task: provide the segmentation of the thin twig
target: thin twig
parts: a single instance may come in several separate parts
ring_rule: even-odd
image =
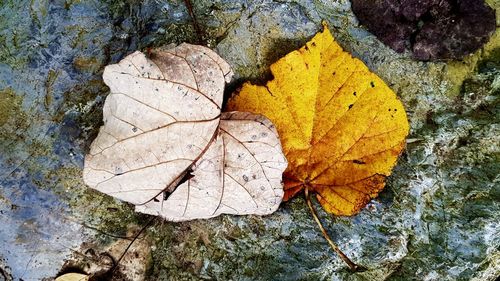
[[[148,222],[147,224],[142,227],[132,240],[128,245],[122,254],[113,266],[110,271],[111,275],[112,276],[118,267],[121,261],[132,245],[138,238],[143,232],[146,228],[150,226],[151,224],[157,217],[152,217]]]
[[[124,236],[112,234],[106,232],[95,227],[88,225],[84,223],[82,223],[80,224],[84,227],[95,231],[106,236],[108,236],[114,238],[127,240],[131,240],[134,238],[132,237]]]
[[[356,264],[349,259],[338,247],[332,240],[326,231],[321,222],[318,216],[316,211],[313,206],[311,201],[309,191],[307,185],[305,188],[305,195],[307,204],[309,208],[314,219],[318,225],[324,237],[327,241],[331,247],[349,267],[351,270],[355,272],[364,270],[365,268]]]
[[[199,25],[194,12],[192,4],[190,0],[184,0],[185,5],[192,20],[193,26],[198,37],[198,43],[201,44],[205,45],[206,42],[205,41],[203,32]]]

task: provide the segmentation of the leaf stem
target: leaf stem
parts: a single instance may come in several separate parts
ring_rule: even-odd
[[[331,247],[348,266],[349,266],[350,270],[354,272],[361,271],[365,270],[365,268],[356,264],[349,259],[338,247],[332,240],[326,231],[321,222],[313,205],[311,201],[308,187],[306,185],[305,190],[305,195],[307,204],[309,208],[314,219],[318,225],[324,237],[327,241]]]
[[[157,217],[151,217],[149,221],[141,228],[130,242],[119,258],[110,269],[108,273],[110,273],[111,278],[118,267],[121,261],[132,245],[147,228],[148,227],[152,224]]]
[[[198,37],[198,40],[199,44],[206,45],[206,43],[204,37],[205,37],[202,30],[199,25],[194,12],[193,10],[193,6],[190,0],[184,0],[185,5],[192,20],[193,26]]]

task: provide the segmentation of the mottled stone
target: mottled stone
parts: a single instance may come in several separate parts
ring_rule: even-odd
[[[217,0],[213,1],[191,1],[205,41],[232,65],[238,80],[231,85],[228,94],[244,80],[266,81],[269,65],[288,52],[303,44],[320,29],[322,18],[327,20],[338,42],[390,85],[406,106],[412,130],[407,147],[384,192],[355,217],[332,218],[316,206],[327,229],[343,251],[355,261],[368,267],[366,272],[353,274],[329,248],[311,217],[303,198],[299,197],[281,206],[277,213],[269,216],[224,217],[181,223],[167,223],[157,219],[141,237],[138,261],[146,262],[148,280],[232,279],[237,280],[494,280],[500,273],[500,216],[498,181],[499,129],[498,97],[500,88],[500,38],[498,30],[480,52],[459,62],[421,62],[413,60],[407,53],[399,54],[384,45],[361,25],[351,10],[349,0],[324,1],[306,0],[283,1],[261,0],[234,1]],[[101,124],[103,99],[108,93],[101,76],[103,66],[118,61],[128,53],[170,43],[200,42],[183,1],[152,0],[140,1],[56,0],[12,1],[3,1],[0,13],[0,109],[12,104],[9,110],[0,112],[0,248],[0,268],[15,279],[32,280],[53,277],[67,264],[77,264],[80,270],[91,270],[100,260],[90,258],[111,253],[116,257],[135,233],[149,221],[149,217],[135,214],[132,207],[87,188],[80,177],[84,157]],[[498,11],[498,1],[488,1]]]

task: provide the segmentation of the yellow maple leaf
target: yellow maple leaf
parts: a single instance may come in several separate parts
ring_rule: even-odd
[[[370,71],[362,62],[343,50],[335,41],[325,24],[324,31],[317,34],[301,48],[286,55],[270,67],[274,78],[263,87],[246,82],[239,92],[228,102],[228,110],[246,111],[265,115],[276,125],[289,165],[284,175],[285,187],[285,200],[290,198],[305,188],[315,193],[325,210],[336,215],[354,215],[372,198],[376,197],[385,185],[385,179],[390,173],[404,147],[409,128],[405,110],[393,91],[378,77]]]

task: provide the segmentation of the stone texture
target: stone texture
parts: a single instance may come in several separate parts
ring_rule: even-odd
[[[405,0],[401,1],[387,0],[352,0],[353,10],[362,24],[375,34],[378,38],[397,52],[402,52],[406,49],[410,49],[417,60],[460,59],[474,52],[484,45],[495,30],[495,12],[482,0],[446,0],[442,1],[434,0]]]
[[[145,265],[140,275],[150,280],[232,279],[243,280],[494,280],[500,274],[499,231],[500,211],[498,182],[499,128],[498,96],[500,89],[500,38],[498,30],[481,51],[460,61],[440,62],[417,62],[407,53],[399,54],[387,47],[358,23],[347,0],[329,1],[298,0],[282,1],[193,1],[193,10],[203,31],[202,38],[195,31],[183,1],[151,0],[141,1],[55,0],[11,1],[5,0],[0,9],[0,224],[0,278],[31,280],[54,277],[66,263],[90,272],[107,252],[116,256],[138,229],[148,223],[149,217],[132,212],[134,208],[86,188],[81,179],[83,158],[100,125],[103,98],[108,92],[101,79],[103,65],[116,62],[129,52],[172,43],[204,41],[233,66],[237,79],[227,92],[239,86],[242,80],[264,81],[269,77],[268,66],[278,58],[301,45],[321,28],[321,20],[326,19],[338,41],[345,49],[361,59],[396,91],[406,106],[412,129],[407,148],[383,193],[354,218],[334,218],[319,212],[332,237],[353,260],[368,267],[366,272],[353,274],[328,247],[300,197],[282,205],[278,212],[270,216],[223,217],[183,223],[168,223],[157,220],[149,226],[137,245],[147,245],[137,251]],[[495,0],[488,3],[499,12],[500,4]],[[117,274],[125,272],[127,261]]]

